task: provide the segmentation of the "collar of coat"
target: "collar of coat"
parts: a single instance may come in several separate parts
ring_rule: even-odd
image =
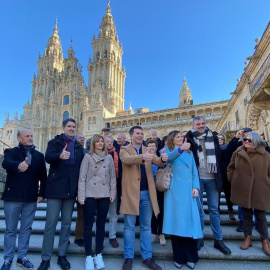
[[[130,149],[133,155],[138,155],[137,151],[133,145],[131,142],[129,145],[125,146],[122,147],[127,147],[125,148]],[[146,153],[147,149],[147,147],[146,147],[142,145],[141,144],[142,150],[142,154]]]
[[[94,161],[98,163],[98,162],[103,161],[104,161],[106,157],[106,154],[103,150],[103,152],[99,154],[93,153],[92,157],[94,160]]]

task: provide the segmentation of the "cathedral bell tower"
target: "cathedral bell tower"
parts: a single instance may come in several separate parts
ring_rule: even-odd
[[[187,82],[185,77],[184,75],[183,84],[183,85],[180,91],[179,98],[179,106],[177,107],[182,107],[186,106],[193,105],[193,102],[191,92],[188,86],[187,87]]]
[[[89,71],[88,78],[89,78],[88,85],[90,96],[90,107],[98,105],[101,101],[105,108],[113,114],[117,114],[115,112],[124,110],[124,87],[126,74],[124,68],[122,68],[122,60],[123,50],[122,45],[119,45],[119,41],[114,23],[114,20],[111,13],[110,3],[108,0],[108,5],[106,9],[106,13],[102,19],[98,39],[94,35],[92,39],[93,53],[93,60],[89,59],[88,70]]]

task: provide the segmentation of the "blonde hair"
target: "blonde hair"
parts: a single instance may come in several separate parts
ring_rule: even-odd
[[[104,143],[104,139],[103,136],[99,135],[100,134],[96,134],[92,137],[91,141],[89,154],[92,155],[95,153],[95,143],[99,141],[99,139],[103,139],[102,140]],[[106,153],[105,142],[102,149],[102,151],[105,151]]]

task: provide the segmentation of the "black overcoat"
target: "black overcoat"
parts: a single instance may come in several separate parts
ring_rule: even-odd
[[[37,197],[44,197],[44,192],[47,176],[46,170],[46,166],[43,154],[36,150],[31,151],[32,155],[32,159],[31,164],[25,172],[20,172],[18,169],[19,164],[25,160],[26,154],[23,146],[19,145],[19,147],[15,147],[11,149],[6,149],[4,152],[4,158],[2,166],[7,171],[6,183],[4,192],[2,196],[2,200],[8,201],[21,202],[33,202],[37,201]],[[40,182],[40,190],[39,187],[39,180]]]
[[[57,137],[49,141],[45,155],[45,160],[50,166],[45,192],[45,197],[48,198],[62,199],[75,198],[77,197],[77,193],[79,176],[80,166],[84,155],[82,146],[75,140],[75,164],[65,164],[65,161],[59,158],[65,146],[65,143],[63,138],[63,134],[55,136]]]

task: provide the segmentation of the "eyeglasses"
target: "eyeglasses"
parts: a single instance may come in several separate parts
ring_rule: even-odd
[[[252,143],[252,140],[250,139],[244,138],[243,140],[244,142],[249,141],[247,142]]]

